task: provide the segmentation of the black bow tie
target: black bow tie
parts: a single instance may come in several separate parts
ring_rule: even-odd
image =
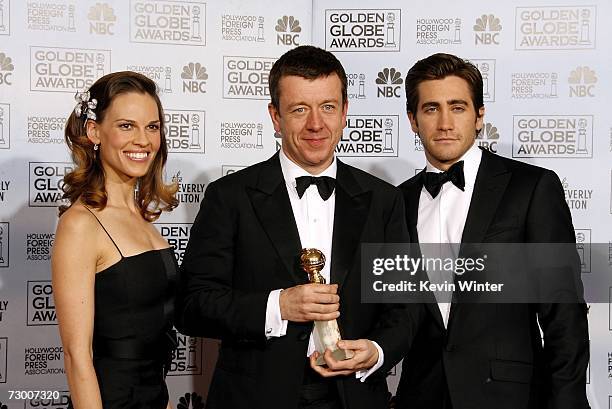
[[[426,172],[425,177],[424,186],[434,199],[438,195],[444,183],[449,181],[463,191],[465,186],[465,182],[463,170],[464,161],[459,161],[451,166],[447,171],[439,173],[437,172]]]
[[[335,179],[331,177],[327,176],[316,177],[312,176],[302,176],[296,178],[296,188],[299,198],[303,198],[302,197],[309,186],[313,184],[317,186],[318,191],[321,197],[324,201],[328,200],[332,193],[335,187]]]

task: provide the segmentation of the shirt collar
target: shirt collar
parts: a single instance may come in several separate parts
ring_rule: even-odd
[[[475,142],[472,145],[464,154],[459,160],[464,160],[464,177],[466,186],[474,186],[478,170],[481,160],[482,155],[482,151],[478,148]],[[426,171],[429,172],[443,172],[435,167],[426,159]]]
[[[316,175],[311,174],[289,159],[281,147],[279,154],[280,164],[284,179],[287,185],[294,187],[296,186],[295,178],[302,176],[328,176],[336,179],[337,169],[337,162],[334,155],[332,163],[322,172]]]

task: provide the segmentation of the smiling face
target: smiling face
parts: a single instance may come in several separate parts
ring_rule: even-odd
[[[291,75],[282,77],[279,82],[279,105],[278,109],[270,103],[268,107],[275,131],[282,135],[282,148],[287,157],[296,164],[312,174],[319,174],[332,163],[335,148],[339,141],[346,122],[348,102],[342,100],[342,88],[340,80],[336,73],[311,80]]]
[[[419,135],[424,148],[427,160],[438,169],[445,171],[453,164],[458,161],[473,144],[477,133],[483,126],[484,107],[481,107],[477,115],[474,106],[467,81],[459,77],[451,75],[439,80],[429,80],[421,82],[418,86],[419,100],[416,113],[410,112],[408,114],[413,131]]]
[[[150,95],[133,92],[128,92],[115,97],[104,114],[104,119],[99,123],[88,121],[87,128],[88,137],[92,142],[100,145],[99,152],[100,158],[107,180],[124,181],[144,176],[150,167],[160,147],[161,136],[160,131],[160,121],[157,104]]]

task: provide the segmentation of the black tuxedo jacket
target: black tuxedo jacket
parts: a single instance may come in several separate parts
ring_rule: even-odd
[[[266,340],[265,323],[267,300],[270,291],[307,283],[307,274],[298,266],[298,256],[301,249],[300,240],[277,153],[271,159],[222,178],[208,186],[201,208],[194,222],[182,267],[182,289],[179,298],[179,331],[190,334],[222,339],[220,353],[207,400],[207,408],[249,409],[258,408],[296,409],[307,359],[306,353],[313,322],[301,323],[289,322],[286,336]],[[340,307],[339,325],[344,339],[366,338],[377,342],[384,352],[384,365],[362,384],[354,375],[339,378],[337,382],[339,394],[345,408],[360,409],[384,408],[388,403],[386,373],[401,359],[411,336],[406,307],[397,305],[365,304],[360,303],[360,242],[408,242],[402,195],[398,189],[364,172],[338,161],[330,281],[339,285]]]
[[[398,408],[423,409],[447,408],[449,399],[453,409],[588,409],[585,388],[585,375],[589,359],[587,318],[585,304],[452,304],[447,329],[445,329],[437,303],[430,303],[425,306],[427,312],[403,364],[398,393]],[[484,149],[462,238],[462,243],[576,243],[570,214],[559,179],[553,171],[497,156]],[[406,204],[407,220],[412,242],[418,242],[417,224],[419,200],[424,180],[424,171],[400,185]],[[539,327],[545,336],[543,347]]]

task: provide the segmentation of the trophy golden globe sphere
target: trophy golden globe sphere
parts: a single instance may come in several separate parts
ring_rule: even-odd
[[[323,253],[319,250],[314,248],[303,248],[300,253],[300,264],[303,270],[309,274],[310,282],[324,284],[325,282],[324,278],[321,276],[320,272],[323,268],[325,264],[325,257]]]

